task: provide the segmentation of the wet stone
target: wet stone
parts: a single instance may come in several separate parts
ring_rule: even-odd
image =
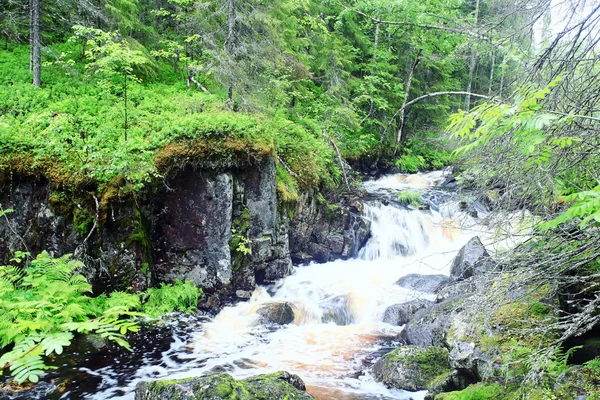
[[[294,312],[292,306],[286,302],[282,303],[272,303],[262,306],[257,310],[257,314],[261,315],[261,321],[266,324],[286,325],[294,322]]]

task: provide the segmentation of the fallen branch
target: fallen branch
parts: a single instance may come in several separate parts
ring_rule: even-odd
[[[489,99],[492,97],[484,95],[463,91],[444,91],[442,92],[436,92],[427,94],[416,98],[408,102],[405,102],[402,106],[392,117],[383,132],[381,142],[382,142],[386,135],[388,130],[392,123],[398,115],[404,115],[406,109],[410,107],[416,103],[427,98],[445,95],[470,95],[474,97]],[[399,126],[399,131],[400,133],[404,126]],[[401,117],[401,121],[403,122],[403,117]]]
[[[193,83],[200,89],[206,93],[210,95],[212,95],[212,93],[207,89],[198,81],[191,75],[189,75],[187,79],[187,87],[190,88],[191,84],[192,83]]]

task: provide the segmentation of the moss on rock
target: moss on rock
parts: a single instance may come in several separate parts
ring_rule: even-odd
[[[300,378],[286,372],[277,372],[272,374],[261,375],[241,380],[236,380],[228,374],[214,374],[196,378],[189,378],[178,380],[167,380],[139,383],[136,388],[136,400],[200,400],[204,399],[217,400],[270,400],[274,399],[289,400],[306,400],[314,398],[306,392],[304,384]]]
[[[442,348],[431,346],[404,346],[388,353],[383,357],[374,365],[373,370],[376,379],[390,387],[412,391],[428,389],[431,385],[440,375],[445,375],[451,371],[449,360],[449,354],[447,350]]]

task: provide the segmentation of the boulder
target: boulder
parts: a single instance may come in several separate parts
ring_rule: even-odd
[[[438,288],[442,285],[450,280],[447,276],[443,275],[432,275],[412,274],[404,276],[397,281],[395,285],[408,289],[425,293],[435,293]]]
[[[495,371],[498,366],[494,363],[492,354],[484,351],[473,342],[458,341],[453,346],[450,352],[450,365],[457,370],[460,371],[462,376],[468,376],[473,378],[473,380],[480,381],[493,376]]]
[[[177,380],[169,380],[146,382],[140,382],[136,387],[135,400],[195,400],[200,399],[223,400],[283,399],[297,400],[314,399],[311,395],[305,392],[305,386],[303,382],[298,376],[284,372],[277,372],[272,374],[262,375],[241,380],[236,380],[228,374],[214,374],[200,377]]]
[[[383,321],[389,324],[398,326],[406,324],[419,310],[429,307],[433,304],[431,301],[419,299],[417,299],[405,303],[392,305],[385,310],[383,318]]]
[[[270,303],[262,306],[257,310],[257,314],[261,315],[261,321],[266,324],[271,324],[284,325],[292,323],[294,320],[294,312],[291,304],[286,302],[280,303]]]
[[[473,276],[465,280],[452,282],[447,282],[436,289],[436,298],[435,302],[440,303],[449,300],[453,300],[470,294],[477,290],[477,286]]]
[[[464,246],[460,250],[453,262],[450,275],[453,280],[462,280],[467,279],[475,275],[479,275],[486,270],[491,269],[495,266],[479,237],[475,236]]]
[[[435,304],[432,307],[421,309],[415,313],[414,317],[407,323],[400,335],[403,342],[410,345],[427,346],[435,346],[446,347],[447,344],[446,339],[452,320],[454,312],[449,308],[445,308],[446,304]]]
[[[439,376],[447,374],[451,370],[448,358],[448,351],[442,348],[430,346],[403,346],[388,353],[381,358],[373,367],[373,372],[376,380],[383,383],[388,387],[410,391],[426,390]]]

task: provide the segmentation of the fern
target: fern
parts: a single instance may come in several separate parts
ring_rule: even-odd
[[[44,251],[26,267],[12,266],[0,266],[0,350],[5,352],[0,358],[0,376],[3,368],[8,368],[18,384],[28,381],[36,383],[43,372],[54,367],[45,364],[45,360],[55,354],[62,354],[71,343],[76,334],[97,334],[131,351],[125,335],[140,330],[136,318],[147,317],[142,310],[155,317],[175,310],[186,311],[196,306],[200,292],[193,284],[178,282],[174,287],[163,284],[160,289],[150,289],[146,294],[131,294],[118,292],[93,298],[88,296],[91,292],[91,286],[85,277],[77,272],[84,266],[81,262],[71,259],[70,254],[54,259]],[[21,262],[25,253],[17,253],[14,262]]]
[[[197,287],[190,282],[182,282],[178,279],[173,287],[161,283],[161,288],[153,289],[149,289],[144,297],[145,303],[143,306],[143,311],[150,316],[156,317],[175,310],[185,312],[197,306],[198,300],[203,294]]]

